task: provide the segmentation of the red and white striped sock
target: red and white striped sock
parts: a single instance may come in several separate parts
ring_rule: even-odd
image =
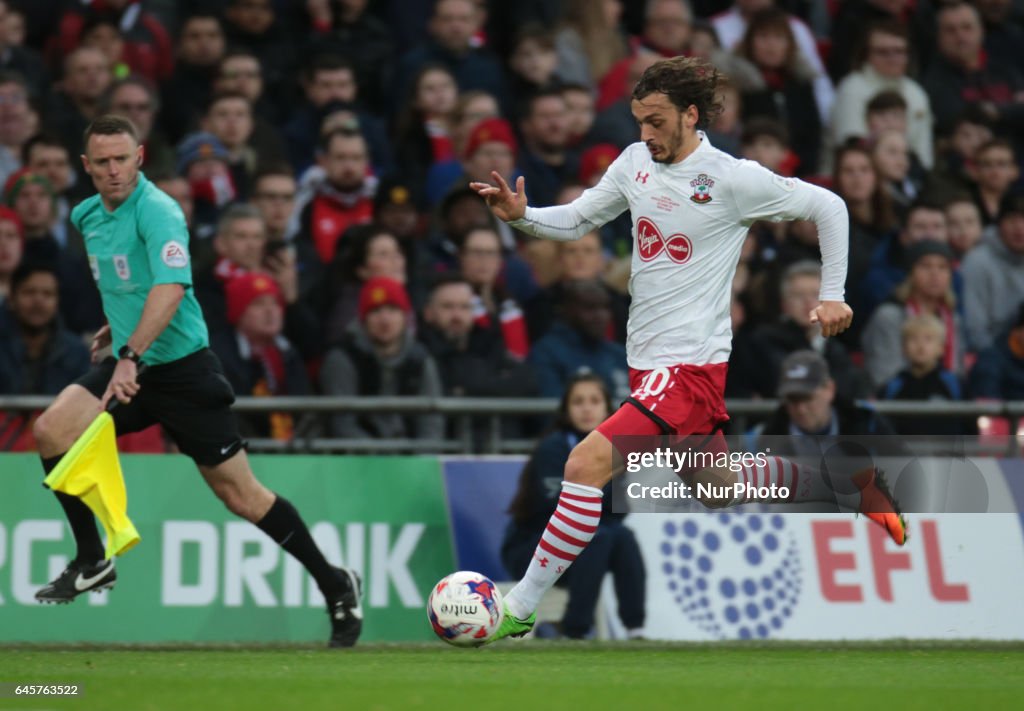
[[[743,465],[737,476],[737,483],[746,485],[743,491],[738,491],[731,505],[754,502],[765,503],[796,503],[812,501],[834,503],[837,499],[820,473],[798,465],[794,462],[778,457],[767,457],[763,466],[755,462],[749,465]],[[765,498],[758,497],[754,492],[749,491],[749,487],[769,488],[774,484],[776,488],[776,496]],[[788,492],[786,496],[779,495],[784,487]]]
[[[594,487],[563,481],[561,494],[555,511],[548,523],[524,577],[504,598],[510,612],[519,619],[524,619],[534,612],[545,592],[550,589],[593,538],[601,518],[602,508],[602,491]]]

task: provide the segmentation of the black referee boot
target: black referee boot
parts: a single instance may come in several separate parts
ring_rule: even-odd
[[[336,597],[327,600],[327,610],[331,619],[332,631],[328,644],[331,648],[346,647],[351,647],[355,645],[361,633],[363,621],[363,613],[360,601],[362,591],[361,586],[361,578],[356,572],[348,568],[335,568],[341,580],[343,592]]]
[[[113,588],[117,577],[113,559],[102,560],[92,563],[83,563],[76,559],[71,562],[57,578],[42,588],[34,596],[40,603],[61,604],[71,603],[81,593],[92,591],[96,592]]]

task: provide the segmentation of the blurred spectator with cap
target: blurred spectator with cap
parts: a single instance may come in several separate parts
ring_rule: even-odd
[[[401,244],[395,236],[377,224],[357,225],[346,231],[334,260],[327,268],[318,299],[318,311],[322,316],[321,328],[326,342],[330,344],[344,339],[358,319],[358,311],[363,284],[377,277],[386,277],[405,285],[408,279],[407,258]]]
[[[835,384],[824,357],[813,351],[805,350],[792,353],[784,359],[780,367],[777,395],[783,402],[760,430],[761,436],[812,435],[824,436],[851,435],[890,435],[895,433],[891,425],[885,418],[870,407],[837,397]],[[799,439],[792,444],[798,446]]]
[[[228,313],[227,290],[233,280],[250,273],[261,272],[272,278],[284,306],[284,333],[304,357],[310,358],[319,354],[322,341],[319,320],[303,294],[298,267],[293,253],[286,244],[280,249],[268,249],[267,233],[260,211],[250,204],[236,203],[226,209],[218,224],[217,236],[212,241],[218,258],[211,267],[195,274],[195,291],[211,333],[230,329],[231,323]]]
[[[303,358],[283,334],[285,319],[285,304],[281,289],[270,275],[259,272],[249,272],[231,279],[225,286],[226,316],[231,329],[211,332],[211,349],[216,353],[224,367],[224,371],[236,394],[251,396],[304,396],[312,393]],[[268,437],[280,440],[290,440],[294,433],[295,420],[290,413],[242,414],[239,419],[244,435]]]
[[[190,186],[194,203],[194,222],[196,237],[201,240],[210,238],[214,234],[221,213],[226,206],[237,198],[238,192],[229,164],[230,156],[227,150],[217,137],[207,132],[197,132],[188,135],[177,147],[176,173],[185,177]]]
[[[1020,401],[1024,399],[1024,302],[1018,306],[1015,318],[1008,328],[987,347],[980,352],[970,374],[970,391],[974,398]]]
[[[442,185],[434,183],[428,185],[428,203],[433,204],[440,202],[450,191],[460,189],[471,181],[492,182],[491,172],[495,171],[507,180],[513,180],[518,174],[516,166],[518,147],[512,127],[505,119],[494,117],[479,121],[471,130],[465,144],[461,161],[462,175],[457,176],[452,182]]]
[[[0,394],[38,394],[55,395],[89,370],[90,353],[81,338],[65,329],[59,322],[58,275],[52,266],[24,262],[14,270],[10,278],[10,294],[6,302],[0,305]]]
[[[978,245],[967,254],[961,266],[964,283],[964,313],[969,348],[978,352],[990,346],[997,337],[1006,332],[1017,316],[1017,305],[1024,301],[1024,195],[1007,195],[1000,205],[997,234],[986,234]]]
[[[956,307],[956,299],[952,286],[954,253],[947,244],[931,240],[924,240],[913,244],[907,250],[908,275],[901,285],[895,289],[889,299],[875,310],[865,328],[862,340],[866,366],[874,387],[879,388],[909,365],[904,357],[902,326],[909,318],[926,314],[936,317],[943,326],[943,337],[940,363],[943,368],[961,378],[965,372],[964,360],[966,347],[963,323]]]
[[[443,391],[436,363],[421,344],[414,339],[410,330],[411,305],[402,283],[387,277],[375,277],[365,282],[360,293],[358,308],[359,324],[349,336],[326,354],[320,373],[321,388],[325,394],[343,396],[422,396],[439,397]],[[331,436],[363,440],[377,438],[408,438],[435,440],[444,437],[444,417],[438,414],[406,415],[395,413],[334,414],[330,423]]]
[[[392,177],[381,180],[374,201],[374,217],[376,222],[396,236],[406,247],[410,246],[423,237],[426,226],[420,211],[420,191],[415,183],[400,177]]]
[[[387,178],[381,181],[374,202],[374,221],[396,238],[406,258],[407,289],[415,307],[422,305],[427,283],[433,275],[431,251],[427,239],[428,222],[420,212],[421,192],[420,185],[403,177]]]

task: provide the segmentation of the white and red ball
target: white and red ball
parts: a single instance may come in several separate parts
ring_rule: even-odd
[[[470,647],[484,645],[500,625],[503,618],[503,607],[501,594],[493,582],[482,574],[470,571],[458,571],[445,577],[434,586],[427,603],[428,617],[435,633],[444,641],[456,646]]]

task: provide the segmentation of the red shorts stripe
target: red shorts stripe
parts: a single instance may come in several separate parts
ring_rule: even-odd
[[[576,556],[565,552],[549,544],[546,539],[542,538],[539,543],[538,547],[544,550],[551,555],[552,555],[568,562],[571,562],[575,560]]]
[[[578,547],[585,548],[588,544],[588,542],[574,538],[563,532],[549,523],[546,528],[546,532],[566,543]]]
[[[590,526],[576,521],[564,515],[560,511],[556,510],[552,516],[556,518],[564,523],[568,526],[585,533],[595,533],[597,529],[597,525]]]

